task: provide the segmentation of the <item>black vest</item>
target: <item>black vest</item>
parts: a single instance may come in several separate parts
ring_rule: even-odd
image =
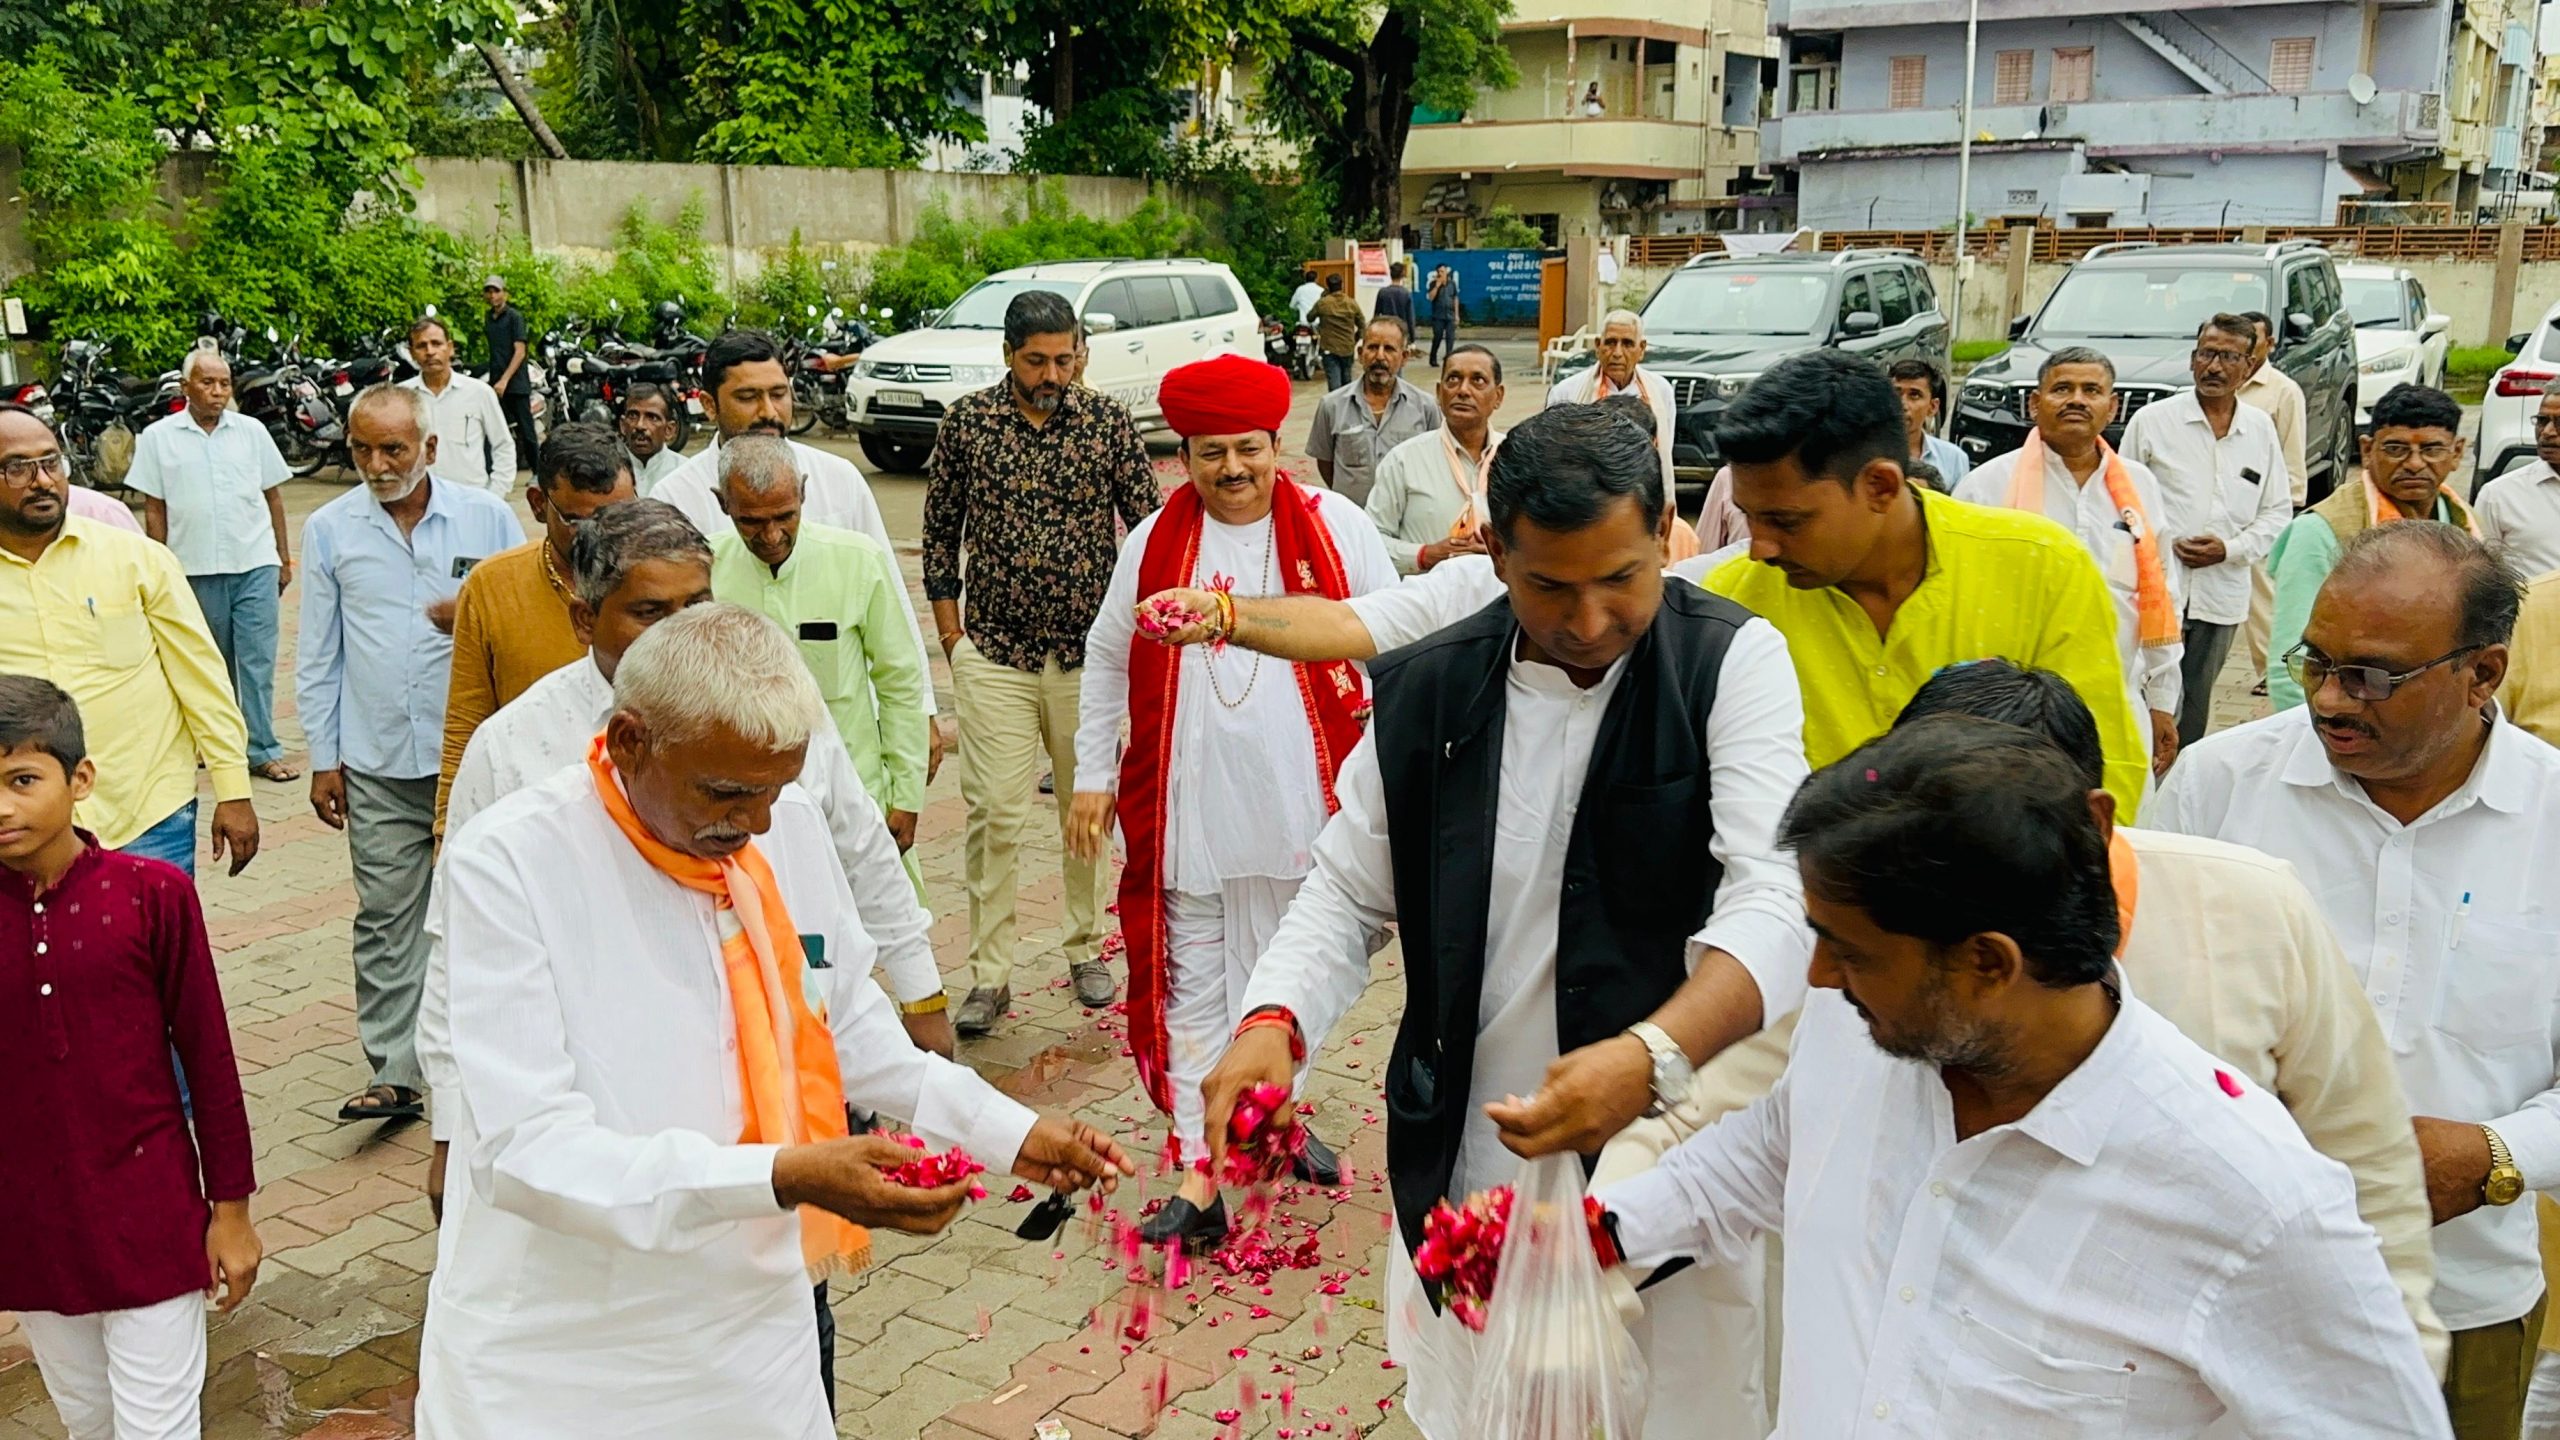
[[[1450,1185],[1469,1108],[1493,878],[1493,851],[1509,670],[1516,628],[1507,596],[1466,620],[1372,662],[1372,741],[1381,772],[1407,987],[1406,1005],[1385,1080],[1389,1170],[1399,1223],[1408,1247],[1419,1247],[1424,1216]],[[1750,611],[1685,583],[1667,582],[1657,617],[1625,658],[1626,668],[1605,710],[1583,785],[1564,863],[1556,971],[1558,1044],[1564,1053],[1616,1034],[1650,1015],[1686,981],[1685,944],[1707,919],[1722,873],[1713,855],[1706,734],[1724,655]]]

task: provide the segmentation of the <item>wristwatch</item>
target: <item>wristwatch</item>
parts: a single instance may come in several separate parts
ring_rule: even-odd
[[[1658,1117],[1689,1098],[1696,1069],[1678,1044],[1656,1024],[1646,1021],[1628,1027],[1625,1033],[1638,1039],[1646,1048],[1652,1063],[1652,1102],[1643,1113],[1645,1119]]]
[[[948,993],[939,992],[913,1002],[898,1002],[896,1008],[901,1016],[915,1016],[943,1012],[949,1007]]]
[[[2525,1182],[2507,1145],[2494,1129],[2484,1124],[2479,1127],[2486,1138],[2490,1153],[2490,1168],[2483,1186],[2483,1200],[2489,1206],[2505,1206],[2519,1200],[2525,1191]]]

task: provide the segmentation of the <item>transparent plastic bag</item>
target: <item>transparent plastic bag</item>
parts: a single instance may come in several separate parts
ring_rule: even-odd
[[[1475,1440],[1640,1440],[1647,1394],[1647,1365],[1603,1283],[1584,1214],[1584,1184],[1578,1156],[1564,1152],[1525,1162],[1515,1188],[1515,1200],[1478,1352]]]

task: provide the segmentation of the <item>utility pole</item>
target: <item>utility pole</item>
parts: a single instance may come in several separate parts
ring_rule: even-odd
[[[1951,346],[1962,339],[1968,236],[1970,157],[1975,127],[1973,114],[1976,79],[1978,32],[1980,0],[1968,0],[1963,89],[1959,107],[1958,217],[1956,222],[1949,327]]]

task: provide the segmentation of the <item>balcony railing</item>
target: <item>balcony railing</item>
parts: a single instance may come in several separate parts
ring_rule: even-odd
[[[2343,91],[2095,100],[2068,104],[1976,107],[1976,130],[2004,141],[2027,139],[2080,141],[2095,149],[2137,152],[2148,149],[2239,149],[2270,143],[2393,144],[2436,140],[2433,95],[2390,91],[2363,105]],[[1925,109],[1795,112],[1766,122],[1767,159],[1782,163],[1828,152],[1955,146],[1961,137],[1957,112],[1951,105]]]
[[[2029,259],[2040,263],[2073,262],[2101,245],[2140,242],[2168,245],[2239,243],[2249,234],[2261,234],[2268,243],[2290,239],[2312,239],[2342,258],[2374,260],[2496,260],[2501,229],[2496,226],[2280,226],[2232,227],[1970,230],[1967,251],[1984,260],[2004,257],[2012,237],[2031,247]],[[1821,232],[1817,248],[1828,253],[1853,248],[1903,248],[1942,263],[1952,259],[1953,231],[1863,230]],[[1726,253],[1721,235],[1710,233],[1640,236],[1629,238],[1629,264],[1642,266],[1673,266],[1697,255]],[[2524,228],[2522,258],[2529,263],[2560,262],[2560,224]]]
[[[1496,172],[1507,170],[1560,170],[1576,175],[1700,178],[1708,167],[1754,165],[1761,143],[1755,128],[1604,116],[1594,118],[1418,124],[1409,129],[1402,169],[1415,173]]]

